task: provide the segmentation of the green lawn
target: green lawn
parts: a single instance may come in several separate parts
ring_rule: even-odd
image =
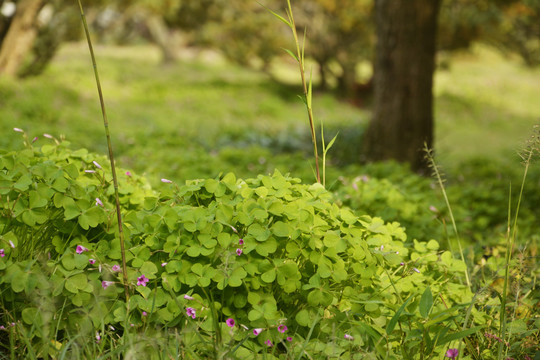
[[[241,177],[253,176],[258,172],[272,171],[274,166],[310,181],[312,169],[309,163],[310,137],[303,105],[296,95],[302,91],[293,81],[286,84],[277,84],[266,75],[232,65],[212,53],[204,53],[199,57],[202,61],[187,59],[166,67],[160,65],[158,49],[148,46],[124,47],[98,46],[96,51],[114,146],[122,166],[147,173],[153,182],[160,177],[182,179],[216,175],[221,172],[234,171]],[[502,57],[485,48],[477,47],[470,53],[452,56],[449,69],[436,74],[436,150],[441,162],[452,172],[457,171],[462,163],[477,157],[486,157],[498,162],[517,163],[515,153],[538,119],[540,108],[535,85],[540,83],[540,70],[526,70],[516,61]],[[64,136],[77,148],[82,146],[101,153],[106,152],[101,115],[89,56],[85,43],[65,45],[42,76],[20,81],[0,80],[0,129],[4,135],[0,141],[0,146],[11,148],[21,141],[11,132],[13,127],[24,128],[32,137],[47,133]],[[370,111],[355,108],[326,94],[316,94],[314,102],[316,118],[324,121],[329,138],[342,131],[332,151],[339,158],[354,159],[359,137],[370,116]],[[342,170],[329,169],[329,179],[336,178]]]

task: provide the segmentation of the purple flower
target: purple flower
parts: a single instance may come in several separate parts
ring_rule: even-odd
[[[133,174],[129,171],[126,171],[125,175],[129,177],[133,176],[131,175]]]
[[[143,311],[142,314],[142,316],[146,317],[147,316],[147,312],[145,311]]]
[[[184,295],[184,299],[189,300],[194,300],[194,298],[186,294]]]
[[[290,342],[294,339],[293,338],[289,336],[289,337],[286,338],[287,341]]]
[[[164,178],[163,179],[162,177],[161,182],[166,183],[172,183],[172,181]]]
[[[352,335],[346,334],[345,333],[344,338],[348,340],[353,340],[354,338]]]
[[[32,143],[36,142],[38,139],[37,135],[36,137],[33,138]]]
[[[112,271],[115,272],[119,272],[120,270],[120,266],[118,265],[113,265],[112,267]]]
[[[96,261],[95,259],[89,259],[89,263],[92,265],[94,265]]]
[[[231,328],[235,326],[235,320],[231,318],[228,318],[226,321],[227,326],[231,327]]]
[[[244,251],[240,248],[237,248],[239,249],[236,249],[236,253],[239,257],[242,253]]]
[[[265,341],[265,343],[268,347],[272,347],[273,345],[271,340],[269,339]]]
[[[164,262],[160,264],[162,265],[160,266],[165,267],[167,264],[167,262]]]
[[[404,266],[405,264],[406,263],[402,262],[401,261],[400,266]]]
[[[253,333],[256,337],[257,336],[264,330],[261,328],[256,328],[254,330],[253,328]]]
[[[285,333],[288,329],[286,325],[279,325],[278,327],[278,331],[282,333]]]
[[[102,285],[103,289],[105,289],[111,285],[115,283],[111,281],[102,281]]]
[[[15,128],[17,127],[13,128],[14,131],[22,133],[25,131],[19,128]]]
[[[243,239],[239,239],[239,245],[244,245],[244,240]]]
[[[194,308],[190,307],[188,307],[187,309],[186,307],[186,312],[187,316],[193,317],[191,318],[194,319],[196,318],[196,310]]]
[[[138,286],[142,286],[141,285],[146,287],[147,283],[148,283],[149,279],[145,277],[145,275],[144,274],[137,278],[137,284]]]
[[[93,161],[93,163],[98,169],[102,169],[101,165],[96,161]]]
[[[455,348],[452,348],[448,349],[445,355],[445,357],[447,357],[451,359],[456,359],[459,354],[459,350]]]
[[[86,251],[90,251],[88,249],[81,245],[78,245],[76,248],[76,252],[77,254],[81,254]]]
[[[6,329],[4,325],[0,325],[0,330],[5,330]]]
[[[101,339],[101,337],[99,333],[100,332],[96,332],[96,337],[95,335],[96,339],[96,342],[99,343]]]
[[[5,250],[4,249],[0,249],[0,257],[5,257]]]
[[[95,204],[96,206],[100,206],[102,207],[104,206],[102,202],[99,198],[95,198],[96,203]]]

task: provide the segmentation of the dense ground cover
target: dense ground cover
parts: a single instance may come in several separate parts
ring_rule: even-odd
[[[540,72],[526,71],[484,49],[453,59],[450,69],[437,73],[437,149],[449,174],[448,192],[464,249],[462,262],[448,210],[433,179],[420,178],[397,164],[348,165],[359,147],[358,138],[370,114],[321,93],[314,98],[316,115],[325,121],[325,133],[331,138],[340,130],[328,172],[329,192],[311,185],[313,177],[309,162],[309,134],[298,86],[278,84],[261,74],[231,66],[213,55],[204,62],[186,61],[164,68],[159,66],[153,48],[97,48],[115,149],[121,166],[121,202],[129,237],[128,276],[134,294],[126,307],[116,266],[119,260],[110,177],[102,155],[106,149],[89,61],[83,46],[68,45],[42,77],[18,82],[0,80],[1,172],[2,303],[2,344],[15,355],[48,352],[60,357],[113,356],[130,351],[155,351],[172,356],[223,357],[277,356],[331,358],[342,356],[414,358],[418,356],[443,356],[449,348],[458,348],[470,358],[497,358],[499,343],[504,355],[525,359],[535,353],[539,335],[537,274],[538,216],[540,169],[532,162],[521,205],[518,236],[511,263],[507,337],[499,342],[500,298],[505,261],[509,181],[519,185],[523,169],[515,150],[525,148],[520,142],[528,135],[539,111],[532,87]],[[69,139],[59,146],[42,133]],[[518,187],[514,186],[510,209],[515,212]],[[26,148],[14,127],[26,130]],[[182,185],[186,179],[206,178]],[[259,338],[252,331],[264,329]]]

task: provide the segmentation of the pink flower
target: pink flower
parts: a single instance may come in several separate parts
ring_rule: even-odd
[[[256,328],[254,330],[253,328],[253,333],[256,337],[257,336],[264,330],[261,328]]]
[[[194,300],[194,298],[186,294],[184,295],[184,299],[189,300]]]
[[[5,257],[5,250],[4,249],[0,249],[0,257]]]
[[[37,135],[36,137],[33,138],[32,143],[36,142],[38,139]]]
[[[239,249],[236,249],[236,253],[239,257],[242,253],[244,251],[240,248],[237,248]]]
[[[76,253],[78,254],[82,254],[84,252],[89,251],[88,249],[81,245],[78,245],[76,248]]]
[[[278,331],[282,333],[285,333],[288,329],[286,325],[279,325],[278,327]]]
[[[101,339],[101,337],[99,333],[100,332],[96,332],[96,342],[99,343]]]
[[[101,165],[96,161],[93,161],[93,163],[98,169],[102,169]]]
[[[172,181],[164,178],[163,179],[162,177],[161,182],[166,183],[172,183]]]
[[[149,279],[145,277],[145,275],[144,274],[137,278],[137,284],[138,286],[142,286],[141,285],[146,287],[147,283],[148,283]]]
[[[126,171],[125,175],[129,177],[133,176],[131,175],[133,174],[129,171]]]
[[[165,262],[164,262],[160,265],[163,267],[164,267],[169,263]]]
[[[239,245],[244,245],[244,240],[243,239],[239,239]]]
[[[43,135],[44,137],[49,139],[53,139],[53,136],[47,133],[44,133]]]
[[[102,202],[99,198],[95,198],[96,203],[95,204],[96,206],[100,206],[102,207],[104,206]]]
[[[346,334],[345,333],[344,338],[348,340],[353,340],[354,338],[352,335]]]
[[[265,341],[265,343],[268,347],[272,347],[273,345],[271,340],[269,339]]]
[[[405,264],[406,263],[402,262],[401,261],[400,266],[404,266]]]
[[[455,348],[452,348],[448,349],[445,355],[445,357],[447,357],[451,359],[456,359],[459,354],[459,350]]]
[[[25,131],[19,128],[16,128],[16,127],[12,129],[16,132],[24,133],[23,132]]]
[[[4,325],[0,325],[0,330],[5,330],[6,329]]]
[[[235,326],[235,320],[231,318],[228,318],[226,321],[227,326],[231,327],[231,328]]]
[[[112,271],[115,272],[119,272],[120,270],[120,266],[118,265],[113,265],[112,267]]]
[[[10,247],[14,249],[15,247],[14,243],[10,240],[9,241]]]
[[[147,316],[147,312],[145,311],[143,311],[142,314],[142,316],[146,317]]]
[[[96,261],[95,259],[89,259],[89,263],[92,265],[94,265]]]
[[[191,318],[194,319],[196,318],[196,310],[194,308],[190,307],[188,307],[187,309],[186,307],[186,312],[187,316],[193,317]]]
[[[111,285],[115,283],[111,281],[102,281],[102,285],[103,289],[105,289]]]
[[[294,339],[293,338],[289,336],[289,337],[286,338],[287,341],[290,342]]]

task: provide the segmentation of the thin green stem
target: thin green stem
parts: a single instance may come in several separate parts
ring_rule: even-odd
[[[441,174],[432,154],[432,150],[427,147],[427,144],[424,144],[424,150],[428,161],[433,170],[434,175],[438,182],[447,207],[448,209],[453,228],[456,238],[461,259],[466,266],[465,271],[466,285],[471,289],[472,286],[470,281],[467,264],[466,264],[459,234],[453,213],[452,208],[450,205],[448,197],[444,186],[444,182]]]
[[[517,223],[521,202],[528,170],[534,151],[532,148],[528,153],[527,159],[525,161],[525,167],[521,185],[513,223],[512,225],[511,236],[507,236],[507,244],[505,260],[505,274],[502,297],[501,303],[500,326],[500,331],[499,336],[504,342],[499,343],[498,352],[498,359],[502,359],[502,354],[506,331],[506,311],[507,293],[509,278],[509,268],[516,237]],[[510,233],[510,229],[508,229],[508,234]]]
[[[119,237],[121,250],[123,273],[123,282],[125,293],[126,301],[129,301],[129,290],[127,274],[127,269],[125,253],[125,245],[123,227],[120,205],[119,199],[118,182],[117,178],[113,151],[105,105],[95,57],[86,19],[82,5],[81,0],[77,0],[79,5],[81,17],[93,65],[96,82],[101,108],[108,148],[109,158],[110,162],[114,188],[117,218],[119,231]]]
[[[311,105],[311,94],[308,90],[308,88],[305,77],[304,47],[305,43],[305,31],[304,34],[304,40],[301,48],[298,38],[291,5],[290,0],[287,0],[288,5],[288,9],[287,13],[290,21],[290,27],[292,31],[294,38],[297,53],[297,57],[305,99],[306,109],[307,109],[310,127],[314,149],[314,153],[316,170],[316,174],[317,182],[321,184],[321,180],[319,166],[319,159],[317,145],[317,140],[315,131],[313,113]]]

